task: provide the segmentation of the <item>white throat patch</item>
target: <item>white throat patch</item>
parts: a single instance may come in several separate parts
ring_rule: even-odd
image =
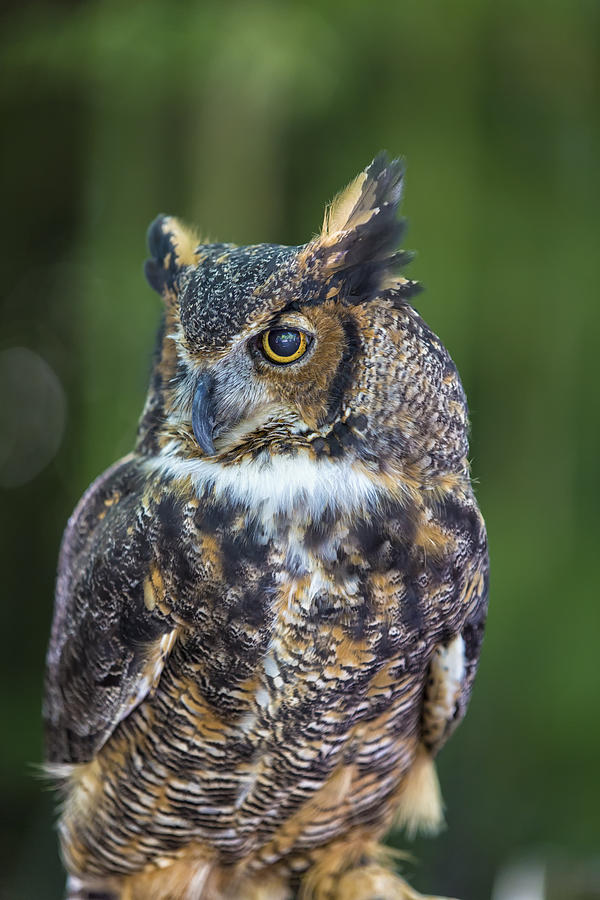
[[[294,511],[295,517],[317,518],[328,508],[340,513],[356,513],[373,511],[386,492],[366,472],[351,462],[326,459],[316,460],[310,457],[308,452],[300,450],[295,456],[275,455],[268,459],[261,458],[224,465],[217,461],[198,459],[186,459],[168,454],[148,461],[146,465],[153,470],[175,478],[190,479],[197,494],[202,495],[206,489],[213,488],[217,496],[244,505],[267,520],[279,514]]]

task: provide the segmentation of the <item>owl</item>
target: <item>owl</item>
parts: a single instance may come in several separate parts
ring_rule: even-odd
[[[63,796],[58,830],[71,900],[407,900],[418,896],[397,873],[381,841],[392,826],[433,832],[443,818],[434,757],[465,713],[479,656],[487,601],[487,542],[469,476],[467,404],[458,373],[447,351],[408,302],[419,286],[398,273],[410,256],[399,249],[403,166],[381,154],[327,207],[321,232],[304,246],[206,244],[174,218],[160,215],[149,228],[146,277],[165,303],[151,377],[134,451],[102,474],[85,493],[67,525],[60,555],[54,619],[47,661],[44,711],[48,769]]]

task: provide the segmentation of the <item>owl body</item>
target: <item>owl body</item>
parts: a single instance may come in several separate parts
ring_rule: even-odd
[[[172,219],[159,218],[150,230],[149,280],[164,296],[167,309],[135,452],[104,474],[84,496],[68,525],[61,554],[54,625],[48,657],[45,715],[50,768],[61,777],[66,799],[59,829],[72,897],[241,898],[346,897],[343,878],[361,868],[369,896],[414,897],[378,858],[377,842],[396,819],[410,828],[435,826],[441,814],[432,759],[465,711],[478,658],[486,606],[487,554],[484,526],[471,490],[466,455],[467,407],[457,371],[445,349],[406,301],[414,284],[396,276],[400,168],[379,158],[333,203],[320,236],[302,247],[202,245]]]

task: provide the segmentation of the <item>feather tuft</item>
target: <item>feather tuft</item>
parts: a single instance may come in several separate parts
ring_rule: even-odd
[[[338,195],[326,209],[321,237],[330,238],[365,225],[386,207],[395,216],[401,199],[404,171],[401,161],[397,159],[388,162],[386,153],[382,152]]]
[[[198,260],[200,239],[194,230],[189,228],[174,217],[161,214],[150,224],[147,234],[147,245],[152,258],[146,261],[144,268],[145,275],[151,287],[164,296],[175,289],[177,276],[181,269],[196,264]]]
[[[318,281],[325,283],[325,296],[338,296],[345,302],[362,302],[371,298],[379,291],[385,278],[409,261],[411,255],[397,250],[404,228],[404,222],[397,217],[402,194],[404,170],[401,160],[389,160],[386,153],[380,153],[367,168],[356,177],[326,208],[321,233],[307,246],[301,259],[308,269],[312,269]]]
[[[396,827],[405,828],[409,837],[413,837],[418,833],[435,834],[443,827],[443,804],[434,761],[426,749],[422,745],[418,751],[415,761],[402,783],[398,797],[399,803],[395,823]]]

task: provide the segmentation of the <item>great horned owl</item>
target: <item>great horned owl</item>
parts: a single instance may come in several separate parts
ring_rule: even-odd
[[[469,479],[466,402],[459,376],[445,348],[408,303],[418,285],[396,273],[408,256],[398,250],[402,166],[380,155],[326,210],[322,232],[303,246],[205,244],[173,218],[161,216],[149,227],[148,281],[163,297],[165,308],[149,390],[133,453],[110,468],[88,489],[68,523],[61,551],[54,622],[47,662],[45,709],[48,769],[60,781],[65,798],[59,828],[70,897],[173,900],[201,898],[359,900],[417,897],[392,868],[378,842],[393,824],[434,830],[442,816],[433,758],[465,712],[480,650],[487,595],[487,539]]]

